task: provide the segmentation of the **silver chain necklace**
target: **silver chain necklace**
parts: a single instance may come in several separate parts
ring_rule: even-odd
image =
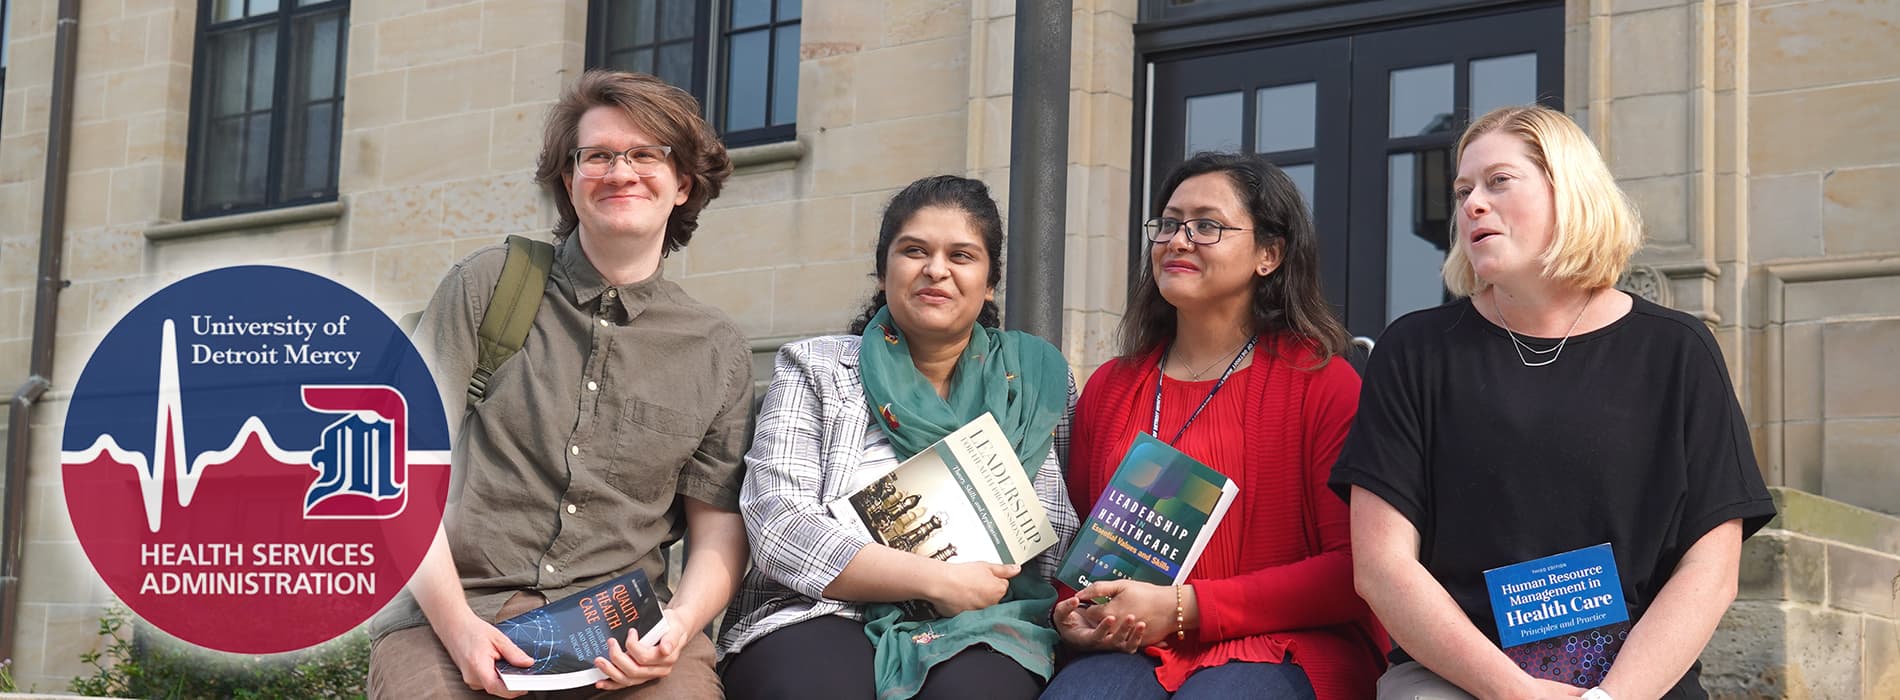
[[[1543,367],[1555,362],[1583,316],[1597,292],[1593,291],[1588,295],[1584,304],[1563,337],[1554,347],[1539,349],[1531,346],[1516,336],[1501,306],[1494,297],[1493,303],[1520,359],[1521,364],[1526,367]],[[1536,355],[1552,355],[1548,359],[1534,363],[1528,360],[1523,353],[1527,350]]]
[[[1185,358],[1181,359],[1182,369],[1191,372],[1190,381],[1197,381],[1215,366],[1218,366],[1221,361],[1226,360],[1235,352],[1239,352],[1249,345],[1254,339],[1251,337],[1233,350],[1219,356],[1210,364],[1198,371],[1193,371],[1192,367],[1187,365]]]

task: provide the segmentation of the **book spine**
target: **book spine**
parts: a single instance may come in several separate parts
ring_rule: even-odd
[[[1183,584],[1207,546],[1216,530],[1216,525],[1221,521],[1237,495],[1238,489],[1230,481],[1223,484],[1222,496],[1209,514],[1205,524],[1198,532],[1187,555],[1174,575],[1173,583],[1177,585]]]

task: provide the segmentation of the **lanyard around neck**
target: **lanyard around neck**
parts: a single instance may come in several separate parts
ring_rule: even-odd
[[[1234,358],[1208,393],[1179,429],[1172,439],[1167,439],[1166,444],[1173,445],[1183,435],[1188,427],[1201,413],[1237,368],[1242,358],[1246,357],[1258,340],[1257,336],[1248,341]],[[1161,410],[1162,380],[1165,375],[1165,364],[1172,347],[1170,343],[1169,349],[1164,350],[1157,368],[1157,377],[1151,422],[1151,435],[1159,439],[1159,418]]]

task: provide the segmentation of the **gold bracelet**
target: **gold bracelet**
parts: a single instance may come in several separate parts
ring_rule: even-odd
[[[1185,640],[1185,619],[1181,585],[1174,585],[1176,602],[1176,617],[1177,627],[1175,633],[1177,641]]]

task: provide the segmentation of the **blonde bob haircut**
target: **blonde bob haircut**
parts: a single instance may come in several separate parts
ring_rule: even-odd
[[[1460,160],[1471,142],[1494,131],[1515,136],[1528,146],[1529,156],[1551,184],[1553,195],[1554,229],[1551,243],[1541,257],[1545,277],[1591,290],[1613,286],[1621,276],[1634,253],[1642,247],[1642,225],[1638,213],[1613,178],[1595,146],[1575,123],[1563,113],[1536,105],[1498,108],[1473,122],[1456,145]],[[1474,295],[1491,285],[1477,276],[1470,263],[1467,241],[1458,235],[1455,217],[1452,226],[1452,245],[1441,272],[1449,292],[1462,296]]]

